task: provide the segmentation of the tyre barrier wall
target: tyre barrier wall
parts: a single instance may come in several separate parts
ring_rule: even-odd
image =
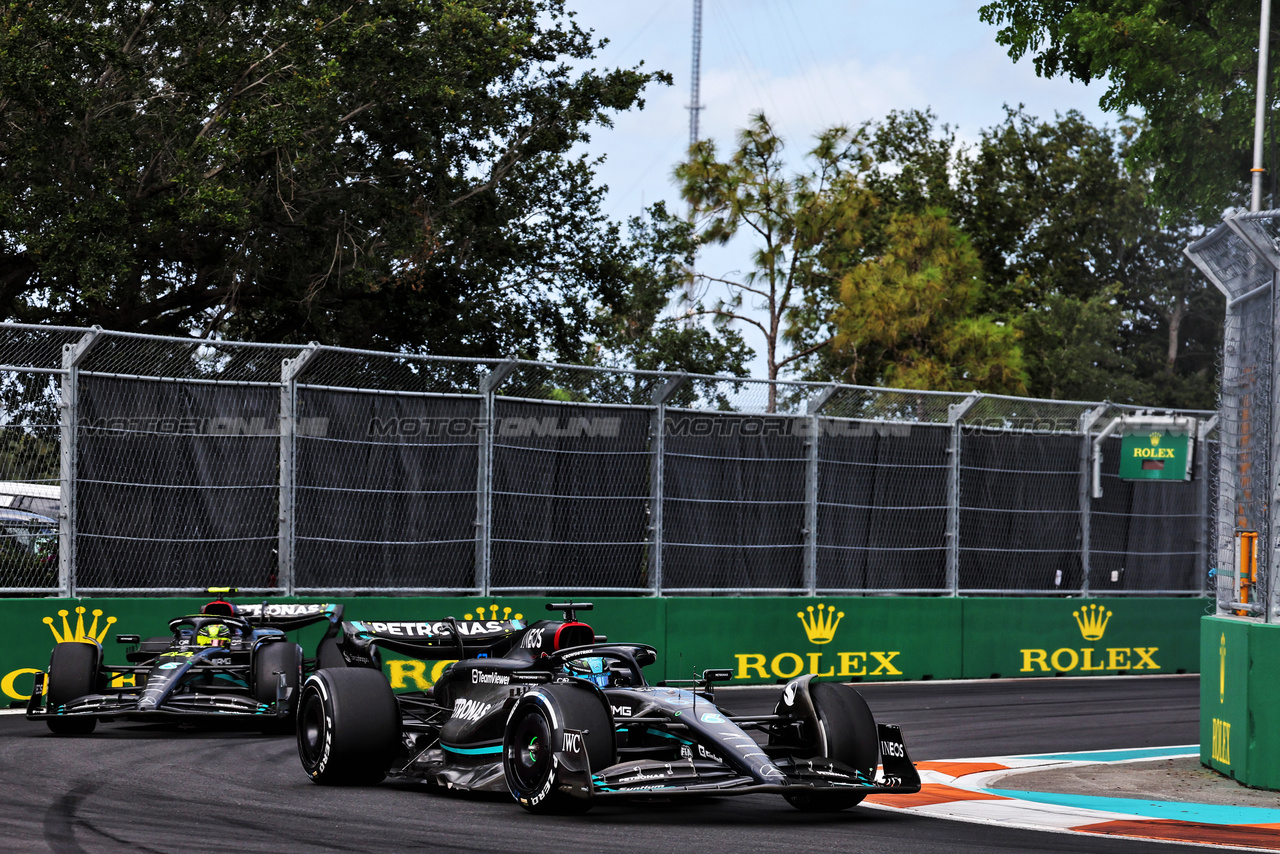
[[[1200,731],[1201,763],[1250,787],[1280,790],[1280,626],[1226,617],[1204,617],[1201,623],[1201,666]]]
[[[814,598],[770,597],[624,598],[593,597],[595,610],[578,615],[611,640],[652,644],[659,652],[658,661],[645,671],[650,680],[690,678],[708,668],[732,668],[735,684],[776,683],[804,673],[846,682],[969,678],[1196,673],[1201,663],[1199,622],[1211,601],[1193,598],[1109,598],[1089,599],[846,597]],[[29,696],[34,674],[47,668],[51,647],[56,641],[94,638],[103,643],[107,664],[123,664],[126,649],[113,641],[116,633],[164,636],[170,618],[198,612],[205,599],[184,598],[0,599],[0,624],[6,629],[0,651],[0,690],[4,704],[19,706]],[[529,622],[548,616],[545,597],[423,598],[360,597],[332,599],[345,604],[347,620],[499,619],[517,617]],[[448,662],[422,662],[385,654],[384,670],[396,690],[421,690],[433,683]],[[293,634],[309,656],[313,655],[324,626],[312,626]]]

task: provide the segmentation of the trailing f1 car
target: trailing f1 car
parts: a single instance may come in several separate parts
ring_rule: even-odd
[[[337,645],[346,667],[320,669],[304,681],[298,706],[297,738],[303,770],[318,784],[369,785],[388,777],[474,791],[509,791],[524,808],[534,812],[573,813],[610,799],[775,793],[803,811],[833,811],[853,806],[872,793],[914,793],[921,785],[897,726],[877,724],[862,697],[850,687],[801,676],[787,684],[773,714],[738,716],[715,704],[712,683],[731,679],[731,671],[710,670],[689,683],[648,685],[641,670],[657,659],[653,646],[608,642],[575,616],[591,604],[548,604],[564,618],[525,625],[519,620],[356,621],[343,623]],[[430,691],[395,695],[380,670],[379,648],[425,660],[455,659]]]
[[[94,639],[61,642],[54,647],[47,673],[37,674],[26,714],[29,720],[44,720],[55,734],[91,734],[99,719],[188,719],[194,716],[240,717],[256,721],[264,732],[292,731],[297,690],[304,674],[325,663],[341,663],[334,643],[344,606],[323,603],[235,605],[220,598],[203,606],[200,614],[178,617],[169,622],[170,635],[143,639],[136,635],[116,635],[116,642],[133,645],[126,653],[127,666],[104,665],[102,646]],[[330,624],[319,644],[316,659],[305,659],[301,647],[289,641],[285,632],[325,621]]]

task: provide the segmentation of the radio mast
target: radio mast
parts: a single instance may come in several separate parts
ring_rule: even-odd
[[[690,135],[689,146],[692,147],[699,139],[699,113],[703,107],[700,103],[700,59],[702,28],[702,0],[693,0],[692,58],[691,71],[691,99],[688,108],[690,112]]]
[[[690,129],[689,150],[699,141],[699,115],[703,107],[700,103],[700,60],[702,33],[702,0],[693,0],[692,54],[691,69],[691,95],[688,107],[690,114]],[[694,296],[695,269],[690,268],[685,288],[686,308],[684,314],[684,324],[686,328],[693,326],[692,308]],[[691,203],[689,217],[692,222],[696,215],[696,208]]]

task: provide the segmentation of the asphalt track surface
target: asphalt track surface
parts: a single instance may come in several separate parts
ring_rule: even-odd
[[[610,804],[574,818],[532,816],[504,797],[463,797],[407,784],[345,789],[316,786],[302,775],[293,738],[123,722],[102,724],[88,737],[52,736],[44,725],[15,716],[0,716],[0,851],[31,852],[329,852],[474,851],[745,852],[833,851],[848,852],[1128,852],[1189,851],[1186,846],[1021,830],[939,820],[860,807],[832,815],[810,816],[791,809],[779,796],[754,795],[687,803]],[[1195,676],[877,684],[860,686],[878,720],[901,725],[913,760],[1187,744],[1198,741],[1198,680]],[[721,690],[717,702],[739,714],[771,710],[779,688]]]

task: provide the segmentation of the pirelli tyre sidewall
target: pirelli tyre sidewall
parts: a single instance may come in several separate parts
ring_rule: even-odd
[[[548,814],[572,814],[584,812],[592,806],[589,796],[574,796],[560,789],[564,782],[561,761],[567,731],[575,739],[580,738],[591,772],[614,764],[615,744],[612,718],[604,697],[594,686],[566,683],[539,687],[520,698],[508,719],[503,742],[503,770],[509,788],[514,798],[529,812]]]
[[[840,762],[857,770],[867,779],[872,779],[879,761],[878,729],[871,711],[863,698],[855,689],[843,684],[810,682],[807,686],[817,719],[812,749],[814,753]],[[807,790],[783,796],[791,805],[805,812],[835,812],[861,803],[865,795],[860,792]]]
[[[363,668],[342,668],[318,671],[307,678],[298,697],[297,738],[300,759],[305,773],[316,783],[327,785],[371,785],[385,778],[400,749],[401,721],[398,703],[382,672]]]
[[[46,692],[47,709],[54,713],[58,707],[97,691],[102,680],[102,649],[96,642],[71,641],[56,644],[51,655]],[[96,728],[96,718],[86,716],[64,717],[53,716],[46,719],[49,729],[56,734],[89,734]]]

